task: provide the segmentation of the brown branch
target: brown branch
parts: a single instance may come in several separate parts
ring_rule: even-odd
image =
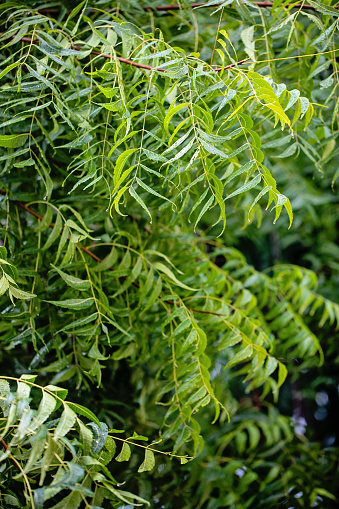
[[[161,72],[165,72],[167,70],[156,67],[154,67],[144,64],[138,63],[122,57],[117,57],[118,60],[123,63],[139,68],[147,70],[153,70]],[[248,61],[248,57],[238,62],[227,65],[223,69],[229,69],[239,65],[243,65],[247,63],[252,63]],[[107,59],[112,59],[112,55],[107,54],[103,54],[95,50],[91,50],[91,54],[100,56]],[[39,40],[28,37],[22,37],[21,40],[27,42],[37,44]],[[72,48],[78,51],[83,51],[81,47],[76,45],[72,45]],[[220,72],[223,68],[219,67],[217,68],[211,69],[216,72]],[[12,36],[13,39],[16,36]]]
[[[148,11],[157,11],[161,12],[174,10],[178,10],[183,9],[183,6],[175,4],[166,4],[168,5],[163,5],[152,7],[143,7],[143,10]],[[205,7],[205,4],[207,4],[207,2],[196,2],[198,3],[193,3],[189,6],[193,8],[200,7]]]
[[[14,199],[10,199],[11,203],[12,203],[26,211],[41,221],[43,218],[40,214],[36,212],[23,203],[19,201]],[[99,263],[103,260],[97,256],[93,253],[87,248],[83,246],[79,246],[83,252],[84,252],[88,255],[93,259]],[[6,192],[4,190],[0,189],[0,194],[4,196],[6,196]],[[54,228],[55,224],[50,222],[49,227]],[[109,271],[110,270],[114,271],[114,269],[110,267]]]
[[[11,453],[10,452],[9,457],[10,459],[17,469],[21,472],[22,472],[22,469],[20,465]],[[6,442],[1,438],[0,441],[6,452],[7,450],[8,452],[9,448]]]
[[[158,68],[132,61],[128,59],[121,57],[117,57],[118,60],[123,63],[139,68],[147,70],[154,70],[162,72],[165,72],[165,69]],[[111,59],[113,55],[106,54],[102,54],[98,51],[92,49],[91,54],[100,56],[107,59]],[[81,51],[81,47],[73,45],[72,48],[76,50]]]
[[[175,4],[169,4],[171,5],[166,5],[151,7],[144,7],[143,9],[147,11],[149,10],[158,11],[166,11],[177,10],[182,9],[182,6]],[[283,7],[288,7],[292,6],[295,8],[305,10],[311,10],[316,11],[315,7],[305,4],[301,4],[303,3],[297,4],[289,3]],[[208,2],[200,2],[196,3],[192,3],[191,6],[193,8],[202,8],[207,7],[211,8],[213,7],[215,8],[223,4],[222,3],[213,5],[208,5],[207,6]],[[263,1],[254,1],[253,4],[262,7],[270,8],[273,6],[273,2]],[[333,8],[339,8],[339,5]]]
[[[176,4],[164,4],[166,5],[154,6],[144,6],[143,9],[145,11],[152,11],[165,12],[179,10],[184,8],[180,5]],[[299,4],[288,3],[283,7],[291,7],[296,9],[317,11],[314,6],[308,4],[298,3]],[[191,8],[203,8],[207,7],[211,8],[215,8],[223,4],[222,3],[213,5],[208,5],[207,6],[208,2],[197,2],[190,5]],[[254,1],[253,4],[260,7],[269,8],[273,8],[273,2],[263,1]],[[43,13],[57,13],[60,12],[56,9],[39,9],[38,12]],[[89,12],[92,14],[97,12],[97,9],[93,9]],[[117,9],[104,9],[108,12],[112,12]],[[339,6],[330,6],[335,9],[339,9]]]
[[[147,70],[156,70],[161,72],[165,72],[165,70],[160,68],[154,67],[136,62],[130,60],[122,57],[117,57],[118,60],[123,63],[139,68]],[[103,54],[98,51],[92,49],[91,54],[100,56],[107,59],[112,59],[112,55],[107,54]],[[36,44],[39,43],[39,40],[30,38],[31,37],[22,37],[21,40],[27,42]],[[79,51],[84,51],[81,47],[76,45],[72,45],[72,49]],[[16,36],[12,36],[13,39]]]
[[[228,316],[227,314],[223,313],[219,313],[205,310],[201,310],[194,308],[186,306],[185,305],[186,309],[187,309],[193,312],[197,312],[198,313],[212,315],[220,317],[224,316]],[[174,302],[175,301],[168,301],[166,300],[165,302],[171,305],[175,305],[179,306],[179,304]]]
[[[11,203],[12,203],[26,211],[38,219],[42,221],[43,217],[23,203],[19,201],[14,199],[10,199]],[[78,247],[85,253],[98,263],[104,261],[99,257],[93,253],[92,253],[90,249],[81,245],[77,244]],[[185,308],[191,311],[203,314],[207,314],[217,316],[226,316],[223,314],[205,310],[201,310],[185,306],[187,307]],[[173,301],[169,300],[165,300],[164,302],[170,305],[180,306],[179,304]],[[6,197],[6,192],[0,188],[0,194]],[[136,282],[132,282],[133,286],[140,288],[140,285]],[[55,224],[50,222],[49,227],[54,228]],[[108,270],[113,272],[116,270],[111,266]],[[120,276],[124,279],[126,279],[126,276]]]

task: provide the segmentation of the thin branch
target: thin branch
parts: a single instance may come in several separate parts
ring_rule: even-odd
[[[20,465],[11,453],[10,452],[9,457],[10,459],[17,469],[21,472],[22,472],[22,469]],[[6,452],[10,449],[9,448],[6,442],[1,438],[0,441]]]
[[[151,7],[143,7],[143,9],[147,11],[151,10],[156,11],[167,11],[183,9],[183,7],[179,5],[175,4],[166,5]],[[311,10],[316,11],[316,8],[310,5],[306,4],[301,4],[303,3],[297,4],[290,3],[284,5],[285,8],[292,6],[293,8],[305,10]],[[221,6],[222,2],[220,4],[208,5],[209,2],[200,2],[196,3],[192,3],[191,6],[193,8],[206,8],[204,7],[215,8]],[[273,2],[263,1],[254,1],[253,4],[260,7],[273,8]],[[338,10],[339,6],[333,7]]]
[[[152,11],[165,12],[179,10],[185,8],[181,5],[175,4],[164,4],[166,5],[154,6],[144,6],[143,9],[145,11]],[[291,7],[296,9],[317,11],[314,6],[307,4],[299,3],[297,4],[289,3],[284,6],[286,8]],[[212,8],[216,8],[223,4],[221,3],[212,5],[208,5],[209,2],[197,2],[190,5],[191,9],[198,8],[203,8],[207,7]],[[252,3],[258,7],[271,8],[273,7],[273,2],[263,1],[253,1]],[[42,13],[51,14],[60,12],[56,9],[39,9],[38,12]],[[91,9],[90,13],[93,14],[98,11],[95,9]],[[104,9],[108,12],[112,12],[116,9]],[[335,9],[339,9],[339,6],[330,6]]]
[[[137,447],[150,450],[153,452],[173,457],[178,458],[185,458],[189,460],[193,459],[193,457],[185,455],[178,455],[174,454],[174,453],[161,451],[157,449],[152,448],[149,446],[143,446],[142,444],[131,442],[129,440],[134,437],[132,437],[125,439],[123,439],[114,435],[108,435],[110,436],[115,440],[121,441],[130,445],[133,445]]]
[[[43,218],[40,214],[36,212],[23,203],[19,201],[14,199],[10,199],[11,203],[12,203],[26,211],[41,221]],[[90,249],[78,244],[77,244],[80,249],[98,263],[104,261],[99,257],[93,253],[92,253]],[[194,308],[189,307],[185,307],[190,311],[203,314],[207,314],[222,317],[220,316],[225,316],[224,314],[205,310],[201,310]],[[165,300],[164,302],[170,305],[179,306],[179,303],[169,300]],[[131,284],[139,289],[140,285],[135,281]],[[6,191],[0,189],[0,194],[6,197]],[[54,228],[55,224],[50,222],[49,227]],[[114,272],[115,270],[112,266],[108,270]],[[127,276],[120,276],[125,279]]]
[[[23,203],[19,201],[14,199],[10,199],[11,203],[12,203],[26,211],[41,221],[43,218],[40,214],[36,212]],[[103,260],[97,256],[93,253],[87,248],[83,246],[79,246],[83,252],[84,252],[88,255],[93,259],[99,263]],[[0,194],[4,196],[6,196],[6,192],[4,190],[0,189]],[[55,224],[50,222],[49,227],[54,228]],[[114,271],[114,269],[110,267],[109,271],[110,270]]]
[[[186,309],[190,311],[195,312],[202,314],[206,314],[220,317],[227,316],[229,316],[227,314],[223,313],[219,313],[206,310],[201,310],[187,306],[185,306]],[[169,300],[165,300],[164,302],[170,305],[175,305],[179,307],[179,303]]]
[[[168,5],[164,5],[152,7],[144,7],[142,8],[146,11],[154,10],[153,11],[165,12],[163,11],[178,10],[183,9],[183,5],[171,4],[166,4]],[[205,7],[205,5],[209,2],[200,2],[196,3],[192,3],[190,7],[194,8],[199,7]]]
[[[145,64],[138,63],[122,57],[117,57],[118,60],[123,63],[139,68],[147,70],[151,70],[161,72],[166,72],[166,70],[157,67],[153,67]],[[248,57],[238,62],[227,65],[223,69],[229,69],[237,66],[247,64],[245,63],[250,63]],[[91,50],[91,54],[100,56],[107,59],[112,59],[112,55],[107,54],[103,54],[95,50]],[[34,40],[29,37],[22,37],[21,40],[27,42],[36,44],[39,43],[39,40]],[[72,49],[79,51],[84,51],[81,47],[76,45],[72,45]],[[216,72],[220,72],[223,68],[219,67],[217,68],[211,69]],[[13,39],[16,36],[12,36]]]

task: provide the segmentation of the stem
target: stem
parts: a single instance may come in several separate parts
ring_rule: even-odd
[[[163,12],[179,10],[183,9],[182,5],[174,4],[167,4],[158,6],[153,7],[149,6],[142,7],[144,11],[154,11]],[[296,9],[307,10],[311,10],[316,11],[316,8],[310,5],[301,3],[297,4],[289,3],[284,6],[289,7],[291,6]],[[198,3],[193,3],[189,6],[193,9],[196,8],[203,8],[207,7],[212,8],[217,8],[222,2],[220,4],[208,5],[208,2],[196,2]],[[260,7],[273,8],[273,2],[263,1],[254,1],[253,4]],[[38,12],[43,13],[56,13],[60,12],[56,9],[49,9],[39,9]],[[116,10],[114,9],[106,9],[107,13]],[[93,9],[89,12],[92,14],[96,12],[96,9]],[[330,6],[338,10],[339,6]]]
[[[17,200],[11,200],[15,205],[23,209],[41,221],[43,218],[42,216],[34,211],[23,203]],[[76,245],[85,253],[93,259],[98,263],[102,262],[102,259],[93,253],[92,254],[91,250],[81,245]],[[218,316],[225,316],[222,314],[205,310],[201,310],[189,307],[185,308],[193,312]],[[165,300],[166,303],[174,306],[179,304],[175,302],[170,300]],[[0,195],[6,196],[6,192],[0,188]],[[140,286],[135,280],[132,284],[139,289]],[[49,226],[54,229],[54,223],[50,223]],[[115,272],[115,270],[112,266],[108,270]],[[122,278],[126,278],[126,276],[121,276]],[[158,297],[161,298],[161,296]]]
[[[122,57],[115,57],[121,62],[135,67],[147,70],[154,70],[160,72],[166,72],[166,70],[157,67],[153,67],[145,64],[138,63]],[[235,63],[230,64],[224,67],[224,69],[229,69],[240,65],[244,65],[246,63],[250,63],[247,58]],[[91,54],[100,56],[107,59],[112,59],[112,55],[104,54],[92,49]],[[40,42],[29,37],[22,37],[21,40],[32,44],[35,43]],[[82,49],[81,47],[76,45],[72,45],[72,48],[80,52]],[[223,68],[212,68],[212,70],[216,72],[220,72]],[[13,39],[16,36],[12,36]]]
[[[144,445],[138,443],[130,442],[129,439],[124,439],[112,435],[108,435],[110,436],[115,440],[121,441],[130,445],[134,445],[134,446],[150,450],[153,452],[173,457],[180,458],[193,459],[193,457],[189,456],[176,455],[176,454],[170,452],[166,452],[155,449],[149,446],[142,446]]]
[[[182,9],[182,6],[174,4],[168,4],[170,5],[165,5],[153,7],[145,7],[142,9],[147,10],[166,11],[177,10]],[[216,8],[223,3],[212,5],[208,5],[208,2],[198,2],[196,3],[192,3],[191,6],[193,8],[206,8],[204,7]],[[315,11],[316,10],[314,6],[303,4],[299,4],[293,5],[293,3],[284,5],[286,7],[293,6],[293,8],[298,8],[306,10],[311,10]],[[253,4],[261,7],[265,7],[270,8],[273,6],[273,2],[263,1],[254,1]],[[338,10],[339,6],[333,7]]]
[[[9,457],[10,459],[17,469],[21,472],[22,472],[22,469],[20,465],[11,453],[10,452]],[[9,448],[6,442],[1,438],[0,440],[1,444],[5,450],[5,451],[9,450]]]
[[[28,479],[26,473],[25,475],[21,466],[10,452],[9,457],[12,462],[22,475],[23,477],[28,490],[31,502],[31,505],[32,509],[36,508],[35,507],[34,501],[32,495],[32,490]],[[10,450],[6,442],[1,438],[0,441],[1,445],[4,447],[5,451],[6,451]]]

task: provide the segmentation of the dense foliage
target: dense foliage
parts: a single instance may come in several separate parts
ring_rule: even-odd
[[[196,7],[187,0],[165,8],[160,1],[26,2],[1,3],[0,123],[1,337],[0,415],[1,451],[0,482],[2,507],[45,508],[126,508],[145,503],[154,508],[216,508],[335,507],[338,470],[336,429],[327,412],[338,403],[337,351],[334,340],[339,323],[339,305],[335,302],[338,274],[336,167],[339,106],[337,60],[339,11],[328,2],[309,1],[309,5],[278,1],[264,6],[248,0],[213,0]]]

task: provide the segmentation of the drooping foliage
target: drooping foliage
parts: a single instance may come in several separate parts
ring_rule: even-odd
[[[300,430],[301,409],[294,408],[294,428],[290,408],[283,409],[284,389],[294,406],[297,380],[327,362],[327,355],[338,360],[332,340],[339,325],[339,305],[334,302],[338,264],[335,240],[338,119],[337,32],[339,9],[313,0],[306,6],[279,1],[264,7],[250,1],[212,1],[197,7],[186,1],[171,7],[148,1],[100,2],[5,2],[0,5],[1,23],[0,117],[1,337],[1,502],[4,507],[128,507],[144,503],[156,508],[274,507],[282,501],[296,508],[336,504],[333,483],[336,467],[335,453],[309,441]],[[288,253],[299,242],[309,259]]]

